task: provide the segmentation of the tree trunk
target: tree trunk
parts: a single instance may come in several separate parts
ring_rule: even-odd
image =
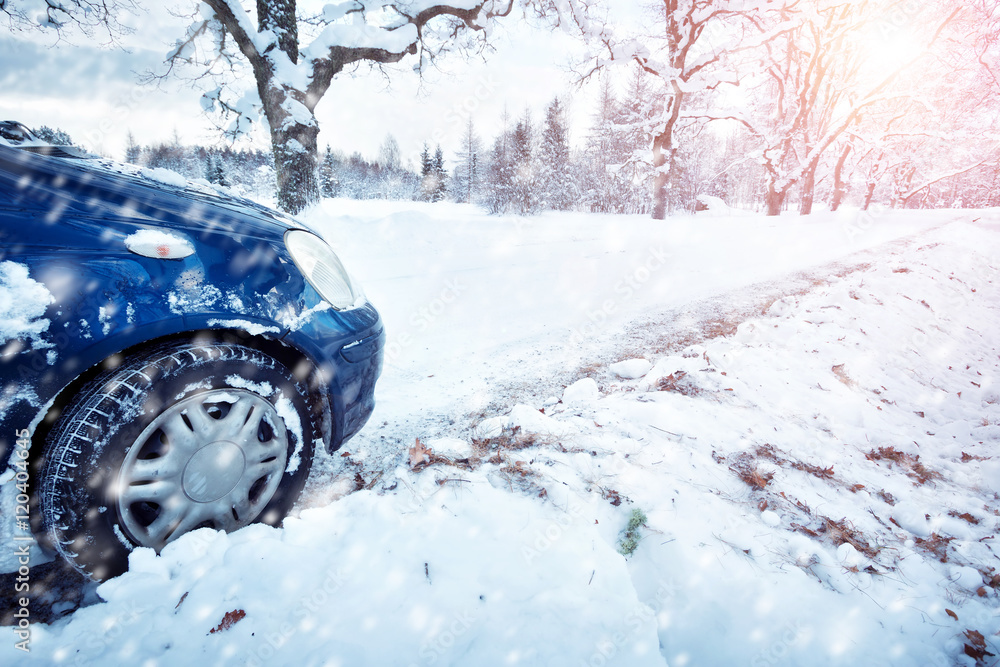
[[[784,202],[786,191],[782,190],[777,190],[773,182],[769,182],[767,192],[765,196],[765,202],[768,216],[776,216],[780,215]]]
[[[294,123],[270,132],[275,163],[277,184],[277,204],[280,209],[293,214],[298,213],[319,200],[320,196],[317,174],[318,166],[317,126]]]
[[[670,203],[668,195],[668,187],[675,163],[676,155],[676,149],[673,144],[673,131],[676,117],[679,112],[679,101],[675,106],[675,113],[664,129],[664,132],[654,139],[653,150],[654,183],[653,188],[653,207],[652,218],[658,220],[664,220],[670,211]]]
[[[267,82],[258,88],[270,131],[277,183],[277,205],[282,210],[295,215],[320,200],[320,192],[318,178],[318,137],[319,127],[311,108],[305,105],[304,93],[283,87],[272,82]]]
[[[278,39],[278,48],[288,56],[292,63],[297,63],[299,54],[298,43],[298,22],[296,14],[296,0],[257,0],[258,32],[272,31]]]
[[[897,179],[894,188],[894,192],[891,204],[893,209],[900,208],[907,208],[907,203],[910,197],[905,196],[907,192],[911,189],[912,179],[915,172],[916,168],[910,168],[905,171],[902,177]]]
[[[253,61],[258,92],[270,131],[277,183],[277,204],[280,209],[293,214],[320,200],[318,172],[319,163],[317,139],[319,127],[313,112],[320,96],[315,96],[310,104],[306,93],[281,84],[275,78],[275,66],[258,56],[258,61]],[[296,0],[257,0],[258,33],[270,31],[277,38],[277,47],[293,65],[299,61],[297,5]],[[219,3],[209,3],[219,16]],[[223,15],[227,8],[222,5]]]
[[[863,205],[863,210],[867,211],[870,208],[877,185],[877,181],[870,181],[867,186],[866,194]]]
[[[665,220],[667,214],[668,206],[667,187],[669,180],[669,169],[665,155],[660,154],[655,156],[654,161],[654,168],[655,172],[653,190],[653,205],[652,218],[656,220]]]
[[[802,194],[800,204],[800,215],[810,215],[812,211],[815,194],[816,174],[818,166],[818,159],[808,165],[803,175],[802,186]]]
[[[662,132],[654,138],[653,146],[654,158],[653,164],[655,168],[652,219],[664,220],[669,212],[670,202],[668,196],[668,187],[675,165],[677,148],[674,139],[674,133],[685,97],[677,80],[671,81],[672,95],[668,103],[670,111]],[[675,52],[680,33],[676,25],[672,22],[671,6],[676,7],[676,2],[668,2],[668,38],[672,44],[671,53]]]
[[[669,209],[668,187],[674,160],[673,132],[679,113],[682,98],[677,81],[673,79],[670,83],[674,96],[668,101],[670,113],[661,133],[653,138],[653,163],[654,173],[652,218],[656,220],[665,220]],[[678,47],[681,37],[680,27],[676,20],[677,0],[665,0],[663,4],[665,27],[665,34],[667,38],[667,52],[670,56],[670,65],[675,66],[679,65],[678,70],[682,72],[684,63],[675,62],[678,55]]]
[[[863,210],[868,210],[872,202],[878,183],[881,178],[880,173],[882,162],[885,156],[884,150],[872,166],[868,170],[866,177],[867,185],[867,189],[863,207]]]
[[[848,184],[843,179],[843,172],[848,157],[853,147],[848,143],[845,147],[836,165],[834,172],[834,187],[831,205],[831,209],[835,212],[839,209],[846,197]]]

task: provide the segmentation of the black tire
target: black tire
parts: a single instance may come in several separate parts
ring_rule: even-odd
[[[159,549],[186,532],[203,527],[234,531],[255,521],[278,526],[298,498],[311,467],[314,440],[321,437],[317,419],[313,417],[307,388],[283,365],[267,354],[235,343],[185,343],[155,348],[96,378],[67,406],[52,430],[39,465],[37,483],[43,545],[48,543],[80,572],[100,582],[126,571],[129,551],[140,545]]]

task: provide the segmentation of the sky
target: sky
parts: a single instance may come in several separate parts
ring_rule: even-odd
[[[449,159],[457,152],[470,113],[478,134],[489,143],[497,133],[505,107],[515,119],[528,107],[538,123],[552,97],[572,93],[569,108],[572,143],[582,143],[593,111],[596,85],[574,86],[578,78],[569,69],[580,58],[581,46],[569,35],[529,28],[520,17],[505,18],[491,39],[496,51],[483,60],[466,61],[454,54],[421,81],[412,70],[414,59],[405,60],[388,78],[364,67],[354,76],[340,74],[316,110],[321,129],[320,145],[373,158],[389,132],[400,144],[404,162],[418,163],[423,142],[441,143]],[[162,69],[164,57],[189,22],[170,13],[192,9],[195,2],[176,4],[147,3],[150,13],[126,19],[136,32],[123,38],[124,48],[102,48],[80,36],[53,46],[51,35],[0,32],[0,89],[0,120],[17,120],[32,128],[45,125],[66,130],[76,142],[93,151],[122,160],[129,130],[141,145],[169,141],[177,134],[183,144],[216,144],[223,140],[199,105],[201,93],[191,83],[169,79],[158,86],[140,84],[140,73]],[[261,131],[255,139],[258,146],[266,148],[267,138]]]

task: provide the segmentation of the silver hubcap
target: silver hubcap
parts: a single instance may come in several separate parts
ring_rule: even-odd
[[[182,479],[182,486],[185,493],[192,501],[204,503],[213,502],[227,495],[235,488],[246,470],[246,458],[239,446],[231,442],[221,441],[207,445],[196,452],[190,459],[185,469]]]
[[[142,432],[126,456],[119,473],[117,503],[122,525],[136,543],[158,550],[184,533],[203,526],[231,532],[252,522],[272,498],[279,485],[287,461],[288,435],[284,423],[270,403],[252,392],[233,388],[202,393],[168,407]]]

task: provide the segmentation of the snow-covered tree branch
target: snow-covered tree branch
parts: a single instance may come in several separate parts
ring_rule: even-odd
[[[197,79],[214,79],[218,85],[204,94],[203,108],[231,117],[226,132],[236,136],[261,119],[269,129],[278,181],[278,205],[285,210],[295,213],[319,198],[319,188],[316,178],[318,159],[316,107],[328,92],[336,76],[355,64],[387,65],[419,53],[418,71],[470,33],[484,32],[495,18],[508,15],[514,8],[515,0],[454,0],[450,4],[429,0],[353,0],[327,5],[318,16],[301,16],[295,0],[260,0],[250,10],[237,0],[203,0],[187,33],[167,56],[169,74],[181,65],[194,69]],[[254,90],[239,90],[232,69],[248,65],[256,85]]]

